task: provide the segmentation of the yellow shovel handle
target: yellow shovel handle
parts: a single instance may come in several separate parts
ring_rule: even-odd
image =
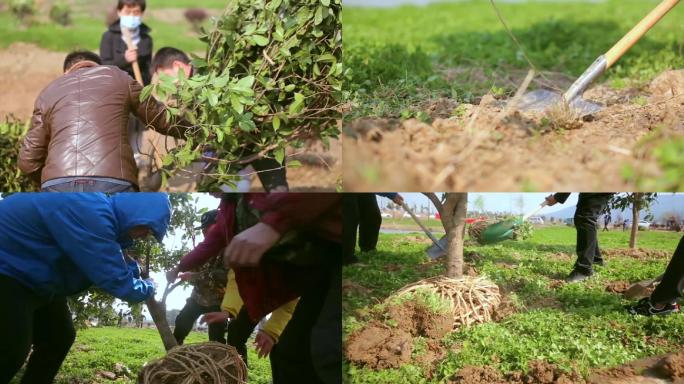
[[[660,4],[643,19],[615,45],[605,54],[605,56],[607,63],[607,68],[609,68],[616,62],[639,40],[657,23],[675,6],[678,4],[680,0],[663,0]]]
[[[134,72],[135,79],[141,86],[145,85],[143,83],[141,71],[139,65],[137,61],[132,63],[132,67]],[[131,32],[126,28],[122,28],[122,32],[128,49],[136,48],[132,41]]]

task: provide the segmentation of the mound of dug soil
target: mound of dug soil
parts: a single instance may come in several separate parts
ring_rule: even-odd
[[[618,249],[609,249],[601,250],[602,256],[613,257],[629,257],[637,259],[651,259],[670,258],[672,253],[671,251],[639,248],[635,250],[620,248]]]
[[[638,170],[659,169],[654,159],[642,159],[637,145],[644,136],[657,129],[680,135],[684,134],[684,95],[680,71],[663,74],[645,89],[610,90],[599,85],[586,94],[586,98],[607,103],[607,107],[584,121],[573,122],[558,130],[546,115],[504,110],[503,102],[485,95],[478,105],[459,104],[447,119],[441,112],[434,115],[432,121],[363,118],[346,123],[344,151],[345,161],[343,180],[347,191],[372,191],[380,189],[403,190],[471,190],[506,191],[523,186],[529,189],[563,189],[603,191],[636,189],[634,185],[624,179],[621,172],[627,163]],[[442,104],[454,105],[437,100],[435,108],[425,108],[427,112],[443,111]],[[577,159],[573,165],[557,161],[558,157]],[[602,178],[593,177],[600,172]]]
[[[345,352],[347,359],[351,362],[374,369],[397,368],[411,361],[411,354],[413,350],[413,341],[411,335],[402,329],[389,327],[378,323],[375,323],[368,326],[351,336],[347,342]]]
[[[448,333],[452,331],[453,323],[453,318],[445,313],[436,313],[425,307],[414,302],[407,301],[401,304],[391,305],[388,310],[389,317],[397,323],[397,327],[408,332],[413,336],[420,336],[432,339],[440,339]]]
[[[622,294],[630,288],[631,284],[627,282],[623,281],[613,281],[615,282],[610,282],[606,284],[605,291],[611,293]]]
[[[437,313],[415,302],[406,301],[388,306],[386,313],[375,313],[376,319],[361,330],[351,335],[346,343],[345,354],[349,361],[373,369],[396,368],[411,361],[414,344],[414,336],[427,339],[427,346],[423,352],[418,358],[419,362],[429,371],[433,361],[440,359],[443,355],[443,349],[439,340],[452,330],[453,318],[445,313]],[[381,317],[386,319],[384,323],[380,321]]]
[[[465,367],[458,372],[451,378],[450,383],[457,384],[505,384],[509,383],[516,384],[582,384],[586,382],[578,373],[574,372],[567,373],[554,365],[544,361],[533,361],[529,363],[529,371],[525,373],[519,371],[510,373],[505,375],[491,367]]]

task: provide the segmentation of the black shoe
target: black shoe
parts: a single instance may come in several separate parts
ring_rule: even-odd
[[[633,315],[651,316],[656,315],[666,315],[679,312],[680,310],[679,304],[676,303],[672,304],[668,303],[664,308],[660,309],[655,308],[650,301],[649,296],[640,300],[636,305],[627,307],[628,312]]]
[[[593,262],[594,265],[597,265],[602,267],[606,264],[605,263],[603,259],[595,259]]]
[[[568,283],[579,282],[587,279],[592,275],[588,275],[581,272],[577,270],[573,270],[568,277],[564,280]]]

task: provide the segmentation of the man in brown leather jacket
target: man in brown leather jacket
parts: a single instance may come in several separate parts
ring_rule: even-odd
[[[90,52],[73,52],[66,57],[64,65],[65,74],[48,85],[40,94],[35,103],[31,126],[24,140],[19,157],[19,169],[40,182],[43,191],[67,192],[116,192],[137,190],[137,169],[127,135],[127,126],[130,112],[138,117],[143,123],[164,134],[182,138],[187,128],[167,122],[164,106],[151,97],[144,102],[140,101],[141,86],[127,74],[115,66],[103,66],[98,55]]]

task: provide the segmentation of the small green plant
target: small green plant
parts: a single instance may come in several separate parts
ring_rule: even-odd
[[[72,23],[71,14],[71,8],[69,4],[65,2],[60,1],[53,4],[50,9],[49,14],[50,19],[54,22],[63,26],[67,26]]]
[[[28,24],[30,17],[34,15],[36,11],[36,6],[34,0],[9,0],[9,6],[10,10],[14,16],[18,18],[22,25]]]
[[[35,188],[28,178],[19,171],[17,164],[22,140],[28,129],[28,122],[22,122],[12,116],[8,116],[4,122],[0,123],[0,191],[5,192],[11,192],[34,191]]]

